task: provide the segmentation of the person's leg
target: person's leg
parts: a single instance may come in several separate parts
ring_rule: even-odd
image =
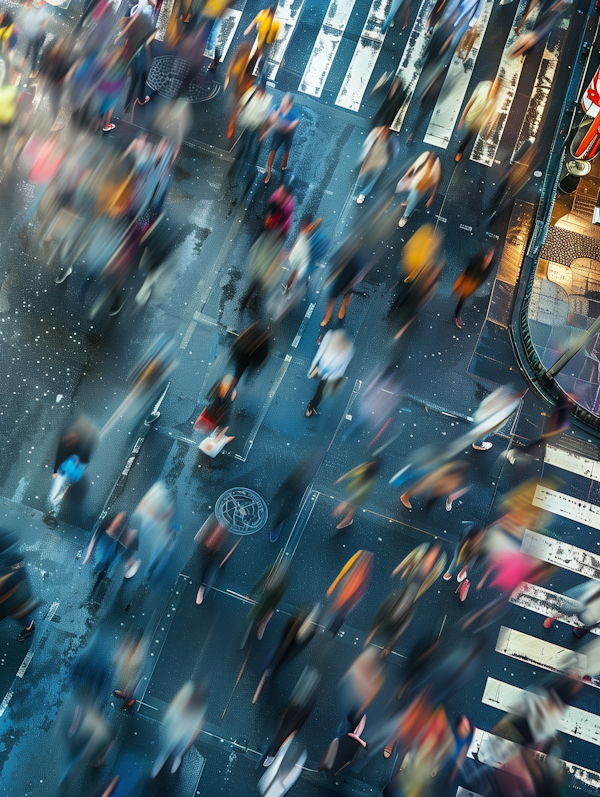
[[[352,297],[352,292],[350,291],[345,294],[340,309],[338,313],[338,317],[341,321],[344,319],[346,310],[350,301]]]
[[[459,146],[457,154],[455,158],[456,162],[458,162],[461,160],[462,156],[473,136],[475,131],[467,129],[466,133],[464,137]]]
[[[322,327],[326,326],[329,322],[331,318],[336,301],[335,297],[328,299],[326,303],[325,314],[321,324]]]
[[[317,389],[313,397],[309,402],[307,406],[305,414],[309,417],[312,413],[316,411],[322,399],[326,382],[326,380],[322,379],[318,383]]]
[[[291,142],[289,142],[289,146],[285,149],[285,152],[282,165],[282,171],[285,171],[287,168],[289,156],[291,148]]]
[[[271,150],[268,160],[267,169],[267,174],[265,178],[265,185],[270,181],[272,168],[273,164],[275,158],[276,150]]]
[[[148,72],[145,68],[139,75],[138,82],[139,87],[138,102],[139,105],[143,105],[150,100],[150,96],[146,94],[146,84]]]
[[[42,41],[42,37],[39,37],[32,42],[32,63],[31,74],[37,74],[37,67],[40,47]]]
[[[455,322],[458,328],[461,329],[463,325],[463,322],[461,316],[461,310],[465,300],[462,296],[458,301],[454,313]]]
[[[448,567],[446,572],[443,577],[444,580],[450,580],[454,574],[456,568],[458,563],[458,558],[463,542],[460,538],[455,547],[452,561]]]

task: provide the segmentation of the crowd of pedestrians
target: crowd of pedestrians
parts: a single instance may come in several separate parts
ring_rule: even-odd
[[[565,703],[577,687],[566,678],[548,678],[518,716],[508,713],[496,735],[512,742],[502,774],[466,761],[476,728],[465,713],[450,721],[445,704],[464,687],[481,660],[485,628],[505,614],[511,593],[522,580],[535,584],[549,579],[552,567],[520,552],[526,529],[544,531],[544,513],[531,507],[531,484],[525,482],[506,497],[498,517],[488,524],[465,523],[451,558],[438,541],[421,544],[389,565],[390,592],[372,616],[364,646],[339,684],[335,736],[325,750],[308,752],[299,735],[323,689],[322,657],[311,656],[318,636],[329,635],[329,646],[368,590],[375,554],[359,548],[322,595],[307,596],[314,608],[291,615],[264,660],[252,703],[281,668],[300,655],[305,665],[273,734],[261,751],[261,794],[282,797],[300,776],[309,756],[331,777],[363,757],[379,754],[392,761],[383,792],[386,797],[426,795],[437,783],[445,794],[458,783],[486,795],[560,794],[562,775],[552,767]],[[80,271],[80,304],[89,317],[117,315],[128,300],[139,311],[148,301],[159,275],[169,267],[173,236],[164,213],[172,172],[186,131],[185,101],[192,85],[213,81],[220,58],[219,32],[230,1],[174,2],[164,42],[185,65],[176,95],[155,116],[155,131],[138,133],[120,150],[111,143],[114,113],[121,99],[132,120],[139,106],[159,102],[146,88],[161,1],[143,0],[125,11],[107,0],[89,0],[70,36],[45,42],[52,15],[43,0],[26,0],[18,20],[0,10],[0,35],[4,80],[0,88],[0,156],[5,167],[24,159],[37,196],[24,217],[14,221],[9,233],[49,244],[58,284]],[[381,262],[388,243],[422,206],[431,207],[443,179],[440,157],[427,150],[400,163],[400,136],[391,128],[409,92],[401,77],[384,75],[375,88],[383,97],[356,166],[356,220],[344,234],[335,238],[330,220],[308,215],[299,220],[289,158],[303,119],[290,93],[276,102],[267,89],[271,56],[281,31],[275,5],[258,12],[228,63],[223,88],[231,93],[227,137],[238,137],[233,175],[249,193],[263,149],[265,208],[259,233],[247,254],[244,289],[238,305],[242,326],[193,426],[201,454],[216,458],[235,438],[235,409],[247,391],[248,377],[269,361],[276,326],[305,298],[319,264],[324,266],[321,335],[307,373],[315,392],[297,412],[303,424],[318,424],[323,407],[342,388],[358,346],[345,316],[358,285]],[[336,480],[346,488],[332,514],[345,535],[380,479],[391,440],[384,435],[402,395],[400,340],[435,294],[445,267],[444,238],[435,226],[421,223],[406,240],[398,264],[398,279],[388,295],[392,326],[386,363],[365,381],[345,443],[362,430],[368,439],[361,461]],[[127,712],[134,708],[149,661],[150,627],[128,629],[116,646],[101,623],[72,669],[71,690],[57,722],[67,750],[62,782],[74,779],[83,765],[101,766],[119,738],[104,708],[112,692]],[[159,479],[130,513],[116,499],[93,532],[82,561],[94,574],[89,600],[100,600],[108,580],[126,592],[130,582],[157,596],[169,593],[173,557],[181,543],[181,521],[174,492]],[[506,423],[524,396],[505,386],[484,398],[467,430],[454,441],[393,456],[402,465],[387,486],[401,488],[396,511],[427,511],[441,498],[447,511],[469,490],[469,461],[463,459],[465,448],[489,452],[493,433]],[[88,418],[78,418],[59,437],[45,522],[55,528],[64,497],[75,494],[93,455],[125,413],[132,424],[149,416],[177,364],[177,343],[161,335],[129,374],[129,395],[100,430]],[[475,570],[482,570],[477,590],[487,589],[485,605],[461,616],[453,655],[439,656],[440,640],[420,639],[386,705],[374,699],[394,678],[385,661],[423,611],[423,594],[456,578],[457,601],[466,602]],[[418,98],[421,111],[406,144],[437,101],[452,56],[468,57],[483,4],[470,0],[437,2],[427,23],[430,33]],[[183,683],[162,717],[161,740],[148,779],[176,773],[210,713],[209,684],[200,678]],[[0,532],[0,616],[20,622],[19,642],[34,637],[37,606],[16,534]],[[270,561],[248,595],[247,629],[239,647],[255,650],[285,594],[291,577],[288,559]],[[222,567],[235,550],[229,525],[212,513],[198,531],[190,555],[199,583],[195,603],[199,608],[207,599]],[[271,509],[270,541],[275,543],[318,470],[320,459],[313,454],[278,477]],[[491,136],[499,115],[498,80],[479,82],[459,119],[463,137],[454,160],[459,162],[474,138]],[[486,245],[466,262],[451,291],[457,298],[453,321],[462,330],[464,304],[493,274],[497,250]],[[544,435],[525,449],[509,451],[506,460],[517,469],[567,426],[572,406],[566,397],[549,417]],[[538,19],[517,41],[513,55],[520,58],[568,9],[567,2],[542,2]],[[587,581],[569,593],[578,606],[579,636],[599,625],[598,590]],[[117,771],[103,793],[138,794]],[[499,205],[528,178],[521,172],[503,180]],[[43,118],[32,111],[29,80],[50,108]],[[387,29],[411,6],[394,0],[383,27]],[[124,611],[139,600],[139,589]]]

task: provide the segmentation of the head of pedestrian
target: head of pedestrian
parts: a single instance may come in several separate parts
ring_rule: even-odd
[[[280,107],[282,112],[286,114],[293,105],[294,101],[292,94],[286,93],[282,99]]]

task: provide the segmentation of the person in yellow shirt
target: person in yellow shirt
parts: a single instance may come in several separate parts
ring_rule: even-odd
[[[263,65],[267,61],[271,47],[276,40],[278,36],[280,28],[280,23],[275,18],[276,5],[273,5],[260,11],[244,32],[245,36],[249,35],[255,26],[257,29],[257,40],[255,46],[255,50],[258,60],[264,55]]]

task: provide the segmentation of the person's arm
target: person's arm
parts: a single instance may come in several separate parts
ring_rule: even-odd
[[[244,32],[243,35],[246,36],[252,31],[253,27],[257,24],[258,20],[258,15],[257,15],[250,24]]]
[[[270,133],[274,127],[279,113],[279,109],[277,109],[269,118],[267,121],[265,130],[260,137],[259,141],[263,141]]]
[[[462,114],[458,125],[458,129],[461,129],[463,125],[467,115],[474,102],[474,97],[471,97],[471,98],[468,102]]]

